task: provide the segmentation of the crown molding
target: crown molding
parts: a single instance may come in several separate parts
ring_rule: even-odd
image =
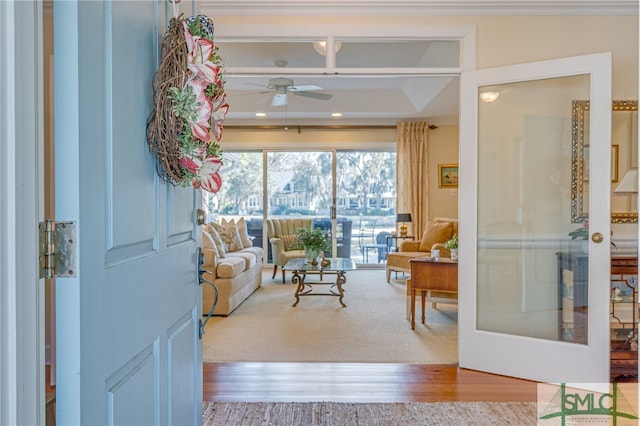
[[[597,15],[620,16],[638,16],[638,1],[634,0],[462,0],[337,0],[324,1],[319,6],[317,0],[242,0],[238,1],[216,0],[200,0],[201,12],[210,16],[223,16],[280,15],[291,16],[308,14],[330,16],[348,15],[395,16],[429,15],[434,16],[468,16],[472,15],[495,16],[541,16],[564,16]],[[53,16],[53,0],[43,0],[44,16]]]
[[[200,0],[201,12],[210,16],[254,16],[277,15],[294,16],[298,15],[347,16],[353,15],[382,16],[413,16],[417,15],[440,16],[472,16],[476,15],[493,16],[541,16],[554,16],[606,15],[613,16],[638,15],[638,0],[504,0],[500,1],[476,0],[328,0],[320,2],[316,0],[242,0],[238,1],[216,0]]]

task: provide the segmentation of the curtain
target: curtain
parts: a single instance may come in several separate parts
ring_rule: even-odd
[[[412,222],[409,226],[409,234],[414,236],[417,241],[421,238],[429,220],[428,201],[428,136],[429,126],[427,122],[399,122],[397,126],[397,196],[396,213],[411,213]]]

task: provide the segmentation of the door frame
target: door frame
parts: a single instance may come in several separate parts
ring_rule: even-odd
[[[3,94],[0,104],[0,167],[0,242],[0,295],[0,348],[0,367],[4,373],[0,378],[0,424],[45,424],[44,359],[44,282],[38,276],[38,222],[44,218],[43,187],[43,154],[44,148],[42,28],[42,2],[0,2],[0,67],[4,72],[0,76],[0,90]]]

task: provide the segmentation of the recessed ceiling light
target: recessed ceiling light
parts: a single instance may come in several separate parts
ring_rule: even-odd
[[[335,117],[342,117],[342,113],[339,112],[335,112],[330,114],[332,115],[330,116]]]
[[[267,114],[263,112],[258,112],[254,115],[256,115],[256,117],[266,117]]]

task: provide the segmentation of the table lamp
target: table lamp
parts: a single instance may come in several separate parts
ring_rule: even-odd
[[[396,222],[401,224],[399,228],[399,235],[404,238],[407,234],[407,229],[408,229],[406,224],[407,222],[411,223],[412,219],[411,218],[411,214],[409,213],[398,213],[397,216]]]
[[[638,194],[638,167],[630,167],[623,178],[619,184],[614,191],[615,194],[620,195],[633,195]]]

